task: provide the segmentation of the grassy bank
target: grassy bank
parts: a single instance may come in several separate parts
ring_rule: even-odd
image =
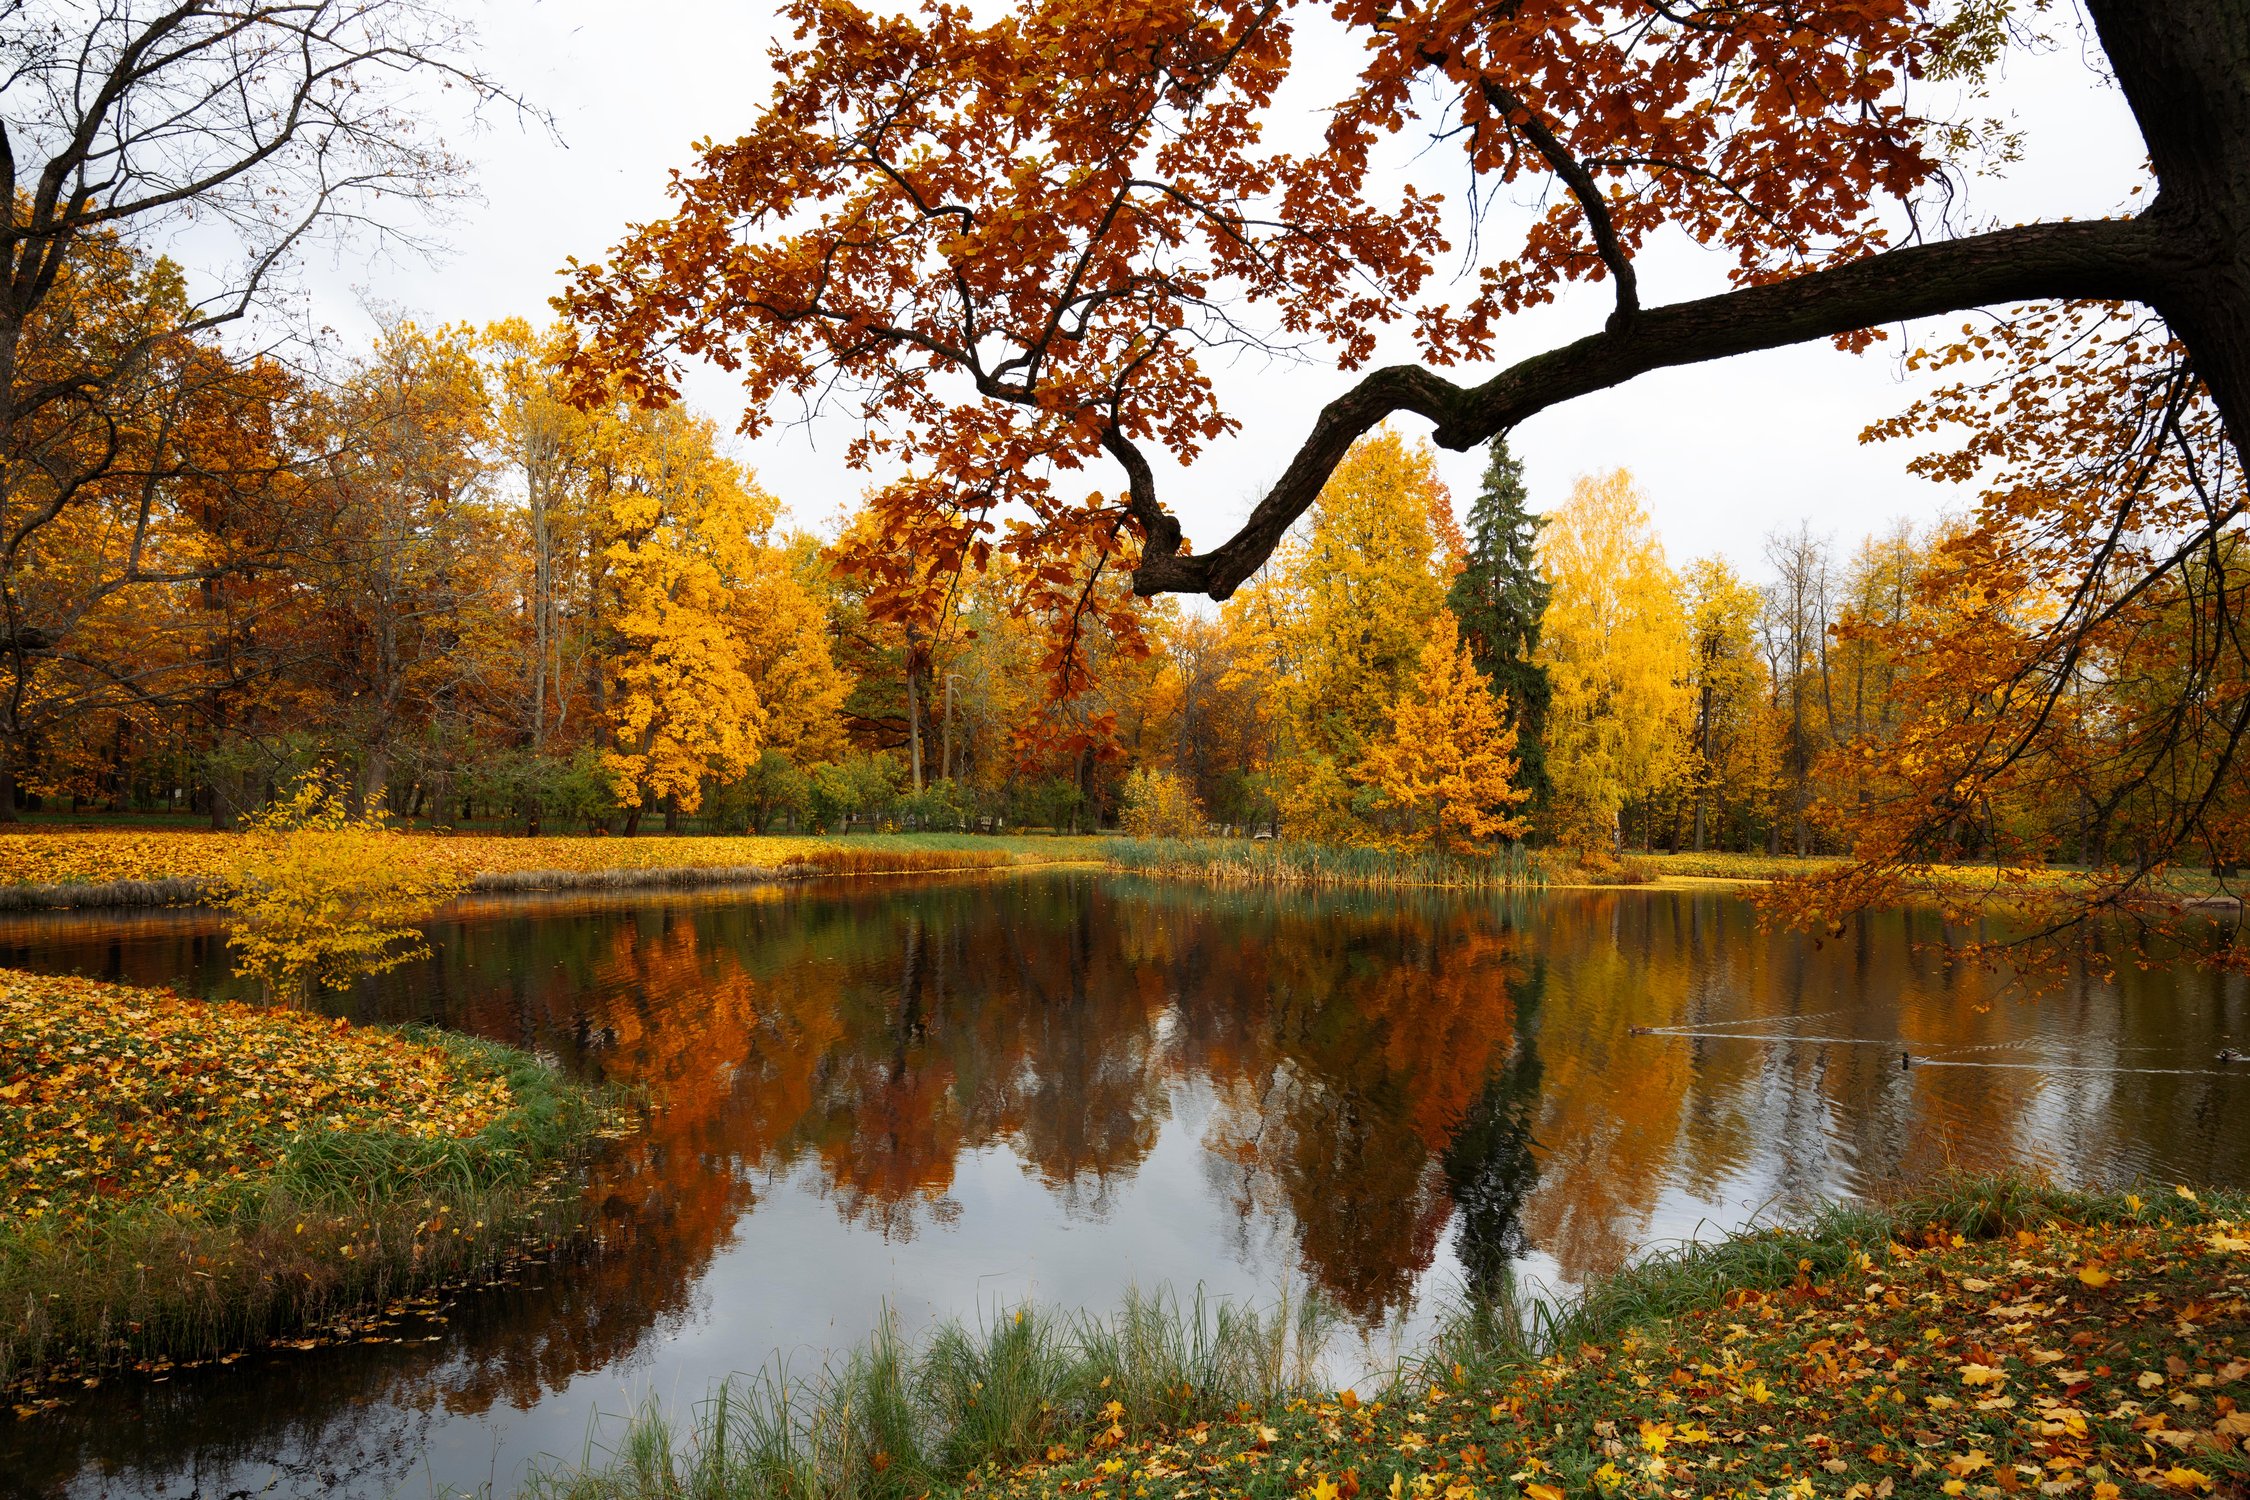
[[[1488,858],[1455,857],[1425,852],[1401,853],[1368,848],[1334,847],[1288,840],[1174,840],[1112,838],[1098,843],[1099,856],[1115,868],[1140,874],[1205,881],[1216,885],[1237,887],[1294,885],[1373,888],[1516,889],[1544,882],[1536,856],[1514,846]]]
[[[603,1125],[598,1102],[526,1054],[472,1039],[353,1026],[310,1014],[192,1001],[164,992],[0,970],[0,1384],[18,1387],[120,1364],[212,1358],[276,1336],[303,1335],[369,1304],[475,1274],[541,1234],[568,1230],[575,1215],[554,1194],[556,1179]]]
[[[899,1500],[925,1494],[1192,1500],[1221,1496],[1324,1500],[1728,1494],[1878,1500],[1897,1495],[2245,1495],[2250,1487],[2250,1203],[2238,1197],[2067,1194],[2016,1182],[1980,1182],[1888,1209],[1832,1209],[1795,1225],[1655,1255],[1560,1307],[1478,1309],[1455,1317],[1422,1355],[1387,1378],[1345,1393],[1322,1388],[1311,1364],[1318,1321],[1302,1311],[1261,1318],[1137,1299],[1115,1318],[1066,1320],[1026,1309],[975,1331],[950,1327],[910,1350],[889,1333],[814,1378],[736,1383],[703,1405],[681,1430],[644,1411],[613,1447],[532,1479],[531,1493],[574,1500],[668,1496]]]
[[[472,890],[489,892],[679,886],[834,875],[887,874],[984,869],[1086,856],[1087,840],[930,834],[858,835],[844,837],[744,836],[546,837],[424,834],[410,836],[410,847],[433,867],[466,876]],[[0,834],[0,908],[115,907],[189,904],[202,900],[225,870],[237,835],[204,831],[104,830]]]

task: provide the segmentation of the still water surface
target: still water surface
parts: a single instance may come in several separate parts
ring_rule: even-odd
[[[429,1021],[539,1050],[581,1076],[646,1086],[659,1107],[588,1185],[602,1248],[393,1331],[413,1341],[252,1355],[227,1369],[107,1382],[56,1412],[0,1427],[0,1492],[85,1495],[408,1494],[513,1484],[540,1455],[580,1456],[597,1420],[653,1396],[684,1409],[726,1375],[788,1359],[799,1369],[863,1338],[888,1304],[908,1329],[1025,1300],[1107,1310],[1128,1284],[1269,1300],[1284,1286],[1314,1289],[1347,1317],[1342,1362],[1359,1369],[1423,1325],[1433,1303],[1507,1269],[1565,1288],[1649,1243],[1738,1225],[1757,1212],[1821,1196],[1875,1193],[1944,1167],[2041,1161],[2074,1178],[2156,1177],[2250,1186],[2250,1069],[2214,1069],[2217,1049],[2250,1043],[2250,993],[2236,980],[2158,971],[2027,999],[1942,958],[1934,917],[1871,917],[1836,942],[1760,932],[1747,904],[1723,892],[1564,893],[1496,901],[1228,894],[1079,872],[914,883],[871,882],[603,901],[479,900],[433,931],[435,956],[365,987],[339,1007],[359,1020]],[[119,921],[57,916],[0,922],[0,962],[226,994],[226,959],[207,913]],[[1833,1039],[1815,1042],[1635,1035],[1636,1026]]]

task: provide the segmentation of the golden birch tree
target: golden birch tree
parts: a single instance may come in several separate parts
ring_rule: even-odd
[[[1557,842],[1583,852],[1609,851],[1619,843],[1619,813],[1626,803],[1655,791],[1671,773],[1685,739],[1690,708],[1688,632],[1677,577],[1666,561],[1638,487],[1627,470],[1579,477],[1566,503],[1551,515],[1539,538],[1539,557],[1552,593],[1542,625],[1540,656],[1554,687],[1547,737]]]

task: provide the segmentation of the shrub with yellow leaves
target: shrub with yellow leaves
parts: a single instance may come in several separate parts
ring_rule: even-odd
[[[219,884],[231,912],[228,937],[237,955],[236,971],[261,981],[268,999],[303,1000],[313,988],[342,989],[360,976],[382,972],[428,953],[417,925],[468,887],[467,875],[421,856],[415,842],[378,815],[352,813],[333,780],[314,775],[267,811],[251,818],[223,864]]]
[[[1122,831],[1132,837],[1181,839],[1200,836],[1206,828],[1204,813],[1186,779],[1174,770],[1139,767],[1127,776],[1123,789]]]

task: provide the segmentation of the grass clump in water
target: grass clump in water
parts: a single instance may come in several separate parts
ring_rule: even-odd
[[[365,1307],[487,1269],[530,1237],[570,1228],[576,1214],[556,1201],[553,1185],[609,1118],[602,1101],[526,1053],[438,1032],[358,1027],[309,1013],[199,1002],[161,991],[0,971],[0,1383],[20,1389],[111,1365],[210,1359],[273,1337],[309,1332]]]
[[[678,1497],[743,1500],[898,1500],[974,1486],[975,1476],[1013,1465],[1054,1461],[1088,1443],[1113,1449],[1197,1422],[1214,1423],[1243,1410],[1265,1409],[1314,1391],[1328,1319],[1317,1301],[1288,1301],[1264,1312],[1197,1296],[1187,1303],[1161,1292],[1131,1295],[1111,1317],[1061,1315],[1031,1306],[1000,1312],[976,1327],[950,1323],[910,1346],[888,1318],[865,1346],[801,1379],[782,1369],[724,1382],[680,1430],[653,1401],[631,1416],[612,1446],[589,1446],[575,1467],[550,1467],[531,1476],[525,1493],[545,1500]]]

